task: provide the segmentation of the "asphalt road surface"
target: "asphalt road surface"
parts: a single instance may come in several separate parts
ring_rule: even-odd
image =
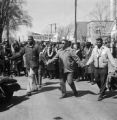
[[[68,97],[63,99],[59,99],[61,95],[61,93],[59,87],[59,80],[57,79],[49,80],[51,79],[44,79],[43,82],[43,87],[41,90],[29,97],[25,97],[26,91],[27,78],[25,77],[18,77],[20,78],[16,78],[20,84],[22,88],[22,90],[15,92],[13,97],[10,103],[7,107],[1,107],[0,110],[0,120],[117,120],[117,93],[116,91],[112,92],[111,93],[107,91],[107,95],[105,99],[101,101],[97,101],[98,95],[97,95],[99,91],[97,86],[96,85],[92,85],[86,81],[75,82],[78,92],[79,90],[79,95],[78,97],[74,97],[71,90],[69,86],[67,84]]]

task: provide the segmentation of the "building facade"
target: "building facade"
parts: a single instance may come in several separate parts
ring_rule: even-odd
[[[96,39],[99,37],[103,38],[103,40],[107,40],[109,37],[110,39],[112,26],[113,25],[113,21],[90,21],[87,25],[87,41],[89,41],[93,44],[97,43],[96,42]]]

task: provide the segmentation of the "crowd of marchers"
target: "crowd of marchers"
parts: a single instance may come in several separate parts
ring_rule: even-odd
[[[60,98],[64,98],[67,97],[66,86],[66,81],[67,81],[73,92],[74,96],[78,97],[79,93],[76,88],[74,81],[78,82],[83,80],[89,81],[92,85],[96,83],[99,88],[99,94],[98,101],[102,100],[104,98],[107,88],[108,90],[107,84],[108,76],[109,72],[108,71],[109,61],[115,69],[114,73],[116,70],[117,65],[114,58],[113,54],[107,44],[104,44],[102,38],[100,38],[96,39],[96,45],[92,45],[90,42],[80,43],[73,43],[70,41],[66,39],[62,39],[61,42],[56,43],[50,42],[36,42],[33,37],[34,36],[28,36],[28,38],[27,42],[20,43],[16,41],[9,45],[8,41],[3,42],[0,47],[0,74],[4,76],[9,76],[13,75],[18,76],[24,75],[28,77],[27,91],[26,95],[29,96],[31,95],[33,91],[38,91],[42,87],[43,81],[44,78],[55,79],[60,79],[60,83],[61,91],[62,94]],[[112,75],[110,78],[109,80],[111,80]]]

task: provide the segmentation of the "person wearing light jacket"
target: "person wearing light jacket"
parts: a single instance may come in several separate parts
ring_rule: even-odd
[[[108,73],[108,61],[110,61],[113,66],[116,67],[117,67],[117,66],[113,57],[110,51],[110,49],[105,46],[103,46],[103,42],[102,38],[97,38],[96,40],[97,44],[94,48],[92,52],[91,56],[86,64],[87,66],[91,64],[92,62],[94,65],[94,74],[95,80],[100,90],[99,97],[98,96],[98,101],[102,100],[105,94],[106,88],[107,90],[106,85],[106,81]]]

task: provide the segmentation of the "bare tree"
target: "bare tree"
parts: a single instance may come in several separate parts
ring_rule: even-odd
[[[108,23],[109,23],[109,13],[110,15],[109,10],[109,5],[108,7],[109,3],[108,5],[109,1],[107,0],[106,1],[104,0],[102,2],[98,2],[96,3],[94,8],[90,14],[90,18],[92,22],[93,20],[95,23],[94,28],[93,26],[93,30],[96,32],[97,31],[100,35],[100,37],[106,32]]]
[[[94,8],[90,14],[90,16],[92,20],[103,21],[109,20],[109,9],[108,2],[104,2],[106,1],[104,0],[100,2],[98,2],[96,3]],[[107,1],[108,1],[109,0],[107,0]]]
[[[2,36],[4,29],[6,29],[17,30],[19,25],[25,25],[29,26],[33,25],[31,23],[31,18],[28,14],[27,12],[22,9],[23,7],[21,6],[25,3],[24,2],[23,0],[2,0],[0,3],[0,44],[2,41]]]
[[[58,36],[59,42],[63,37],[67,39],[70,37],[73,32],[73,28],[74,28],[72,24],[70,24],[66,26],[59,27],[57,31],[58,32]]]

